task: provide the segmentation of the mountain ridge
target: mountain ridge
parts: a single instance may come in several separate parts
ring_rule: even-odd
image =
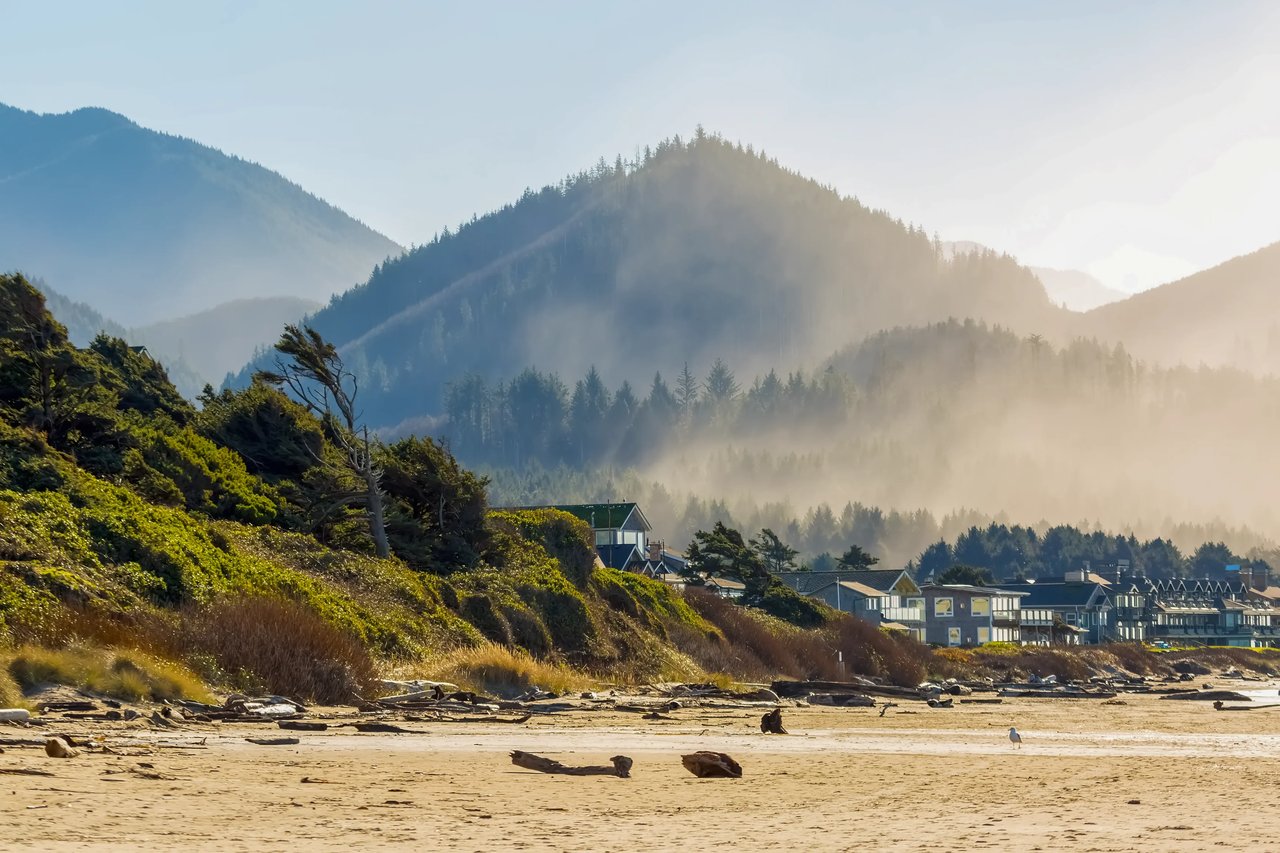
[[[0,253],[0,267],[25,270],[55,283],[68,298],[97,305],[129,327],[194,313],[235,298],[263,295],[290,295],[320,302],[365,277],[374,265],[403,251],[401,247],[273,170],[189,139],[144,128],[126,117],[102,108],[86,108],[61,114],[39,114],[0,104]]]

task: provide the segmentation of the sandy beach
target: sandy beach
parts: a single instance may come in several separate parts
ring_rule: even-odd
[[[876,709],[786,708],[787,736],[761,736],[755,709],[682,709],[673,721],[644,721],[636,714],[605,712],[536,717],[526,725],[404,723],[426,733],[402,735],[300,732],[297,746],[258,746],[243,737],[294,733],[243,725],[194,725],[161,734],[139,724],[83,725],[65,731],[103,736],[117,748],[146,755],[86,754],[71,760],[48,759],[40,748],[7,746],[0,767],[49,769],[55,776],[0,776],[0,832],[5,848],[55,850],[126,848],[219,850],[393,848],[460,851],[708,849],[719,844],[743,850],[1074,850],[1078,851],[1280,849],[1280,818],[1273,806],[1280,772],[1280,708],[1240,713],[1215,712],[1209,704],[1126,695],[1124,705],[1104,705],[1094,700],[1018,700],[941,709],[905,703],[880,718]],[[636,759],[632,779],[555,777],[517,768],[507,758],[511,748],[542,754],[573,764],[597,764],[620,752]],[[699,780],[680,767],[679,754],[697,749],[727,751],[745,767],[742,780]],[[1024,732],[1024,748],[1015,750],[1006,737],[1010,724]]]

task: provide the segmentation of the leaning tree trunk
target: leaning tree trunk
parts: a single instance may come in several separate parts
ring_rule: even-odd
[[[387,558],[389,554],[389,545],[385,527],[383,500],[377,474],[369,465],[362,472],[368,490],[367,511],[371,534],[374,542],[377,555],[381,558]]]

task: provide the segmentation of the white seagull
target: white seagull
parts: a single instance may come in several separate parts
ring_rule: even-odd
[[[1010,727],[1008,736],[1011,742],[1016,748],[1020,748],[1022,743],[1022,738],[1019,732],[1014,727]]]

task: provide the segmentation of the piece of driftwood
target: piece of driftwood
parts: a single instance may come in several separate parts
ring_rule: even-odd
[[[328,728],[328,724],[323,722],[311,722],[292,720],[276,720],[277,724],[280,729],[306,731],[326,731]]]
[[[39,707],[42,713],[54,712],[77,711],[97,711],[101,709],[97,703],[90,701],[57,701],[51,702],[40,703]]]
[[[404,728],[394,724],[378,722],[356,722],[348,725],[363,733],[417,734],[421,734],[422,732]]]
[[[1213,705],[1214,709],[1220,711],[1250,711],[1267,709],[1280,707],[1280,704],[1273,704],[1249,706],[1227,706],[1220,700],[1214,700]]]
[[[889,702],[885,702],[881,707],[878,716],[884,717],[887,711],[891,708],[897,707],[898,703]]]
[[[518,750],[509,753],[513,764],[523,768],[545,773],[579,776],[616,776],[629,779],[633,762],[630,757],[618,755],[611,758],[612,766],[589,766],[573,767],[564,765],[558,761]]]
[[[250,737],[244,739],[248,742],[258,745],[267,746],[290,745],[296,745],[300,743],[300,739],[296,737],[277,737],[273,738],[259,737]]]
[[[949,696],[944,699],[936,698],[931,698],[927,700],[928,706],[934,708],[952,708],[954,699]]]
[[[963,698],[959,700],[961,704],[1001,704],[1003,700],[1000,698]]]
[[[681,756],[682,765],[693,774],[700,778],[741,778],[743,774],[741,766],[727,754],[709,751],[699,751],[694,753]]]
[[[46,739],[44,746],[46,755],[53,758],[60,758],[65,759],[77,757],[81,754],[79,750],[69,744],[59,736]]]
[[[53,772],[41,769],[34,768],[12,767],[0,768],[0,774],[9,775],[20,775],[33,776],[52,777],[56,775]]]
[[[428,722],[465,723],[488,723],[519,724],[527,722],[532,718],[532,713],[527,713],[521,716],[515,717],[481,716],[460,718],[437,715],[427,717],[407,716],[405,721]]]
[[[1163,700],[1221,701],[1237,701],[1250,702],[1252,698],[1237,692],[1225,690],[1191,690],[1166,694],[1160,697]]]
[[[781,707],[772,710],[762,716],[760,726],[762,733],[771,734],[788,734],[783,726]]]

